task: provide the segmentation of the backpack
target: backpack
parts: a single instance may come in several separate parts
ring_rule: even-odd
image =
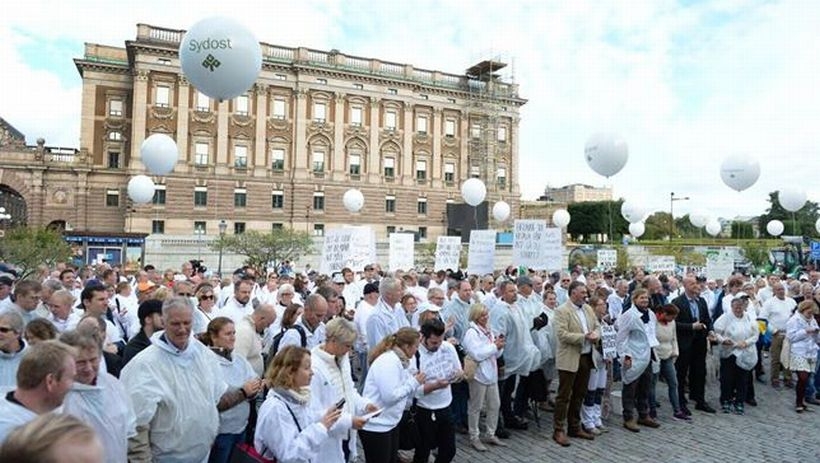
[[[272,344],[270,349],[265,360],[265,369],[267,369],[267,364],[276,354],[278,352],[280,343],[285,333],[291,329],[295,329],[299,333],[300,337],[300,343],[301,347],[306,347],[307,343],[307,337],[306,333],[304,329],[301,325],[296,324],[289,328],[283,328],[279,333],[274,336]]]

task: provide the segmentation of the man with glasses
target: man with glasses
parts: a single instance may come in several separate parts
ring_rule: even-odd
[[[560,305],[565,303],[569,297],[569,291],[568,289],[571,282],[571,279],[569,274],[565,272],[561,272],[558,284],[554,289],[556,294],[558,304]]]
[[[6,307],[3,312],[8,312],[10,311],[18,313],[23,319],[24,325],[36,318],[41,318],[36,310],[40,302],[41,286],[39,282],[31,280],[24,280],[17,283],[14,289],[13,296],[13,302]]]
[[[24,325],[23,320],[17,312],[6,312],[0,315],[0,388],[14,387],[16,383],[16,373],[26,347],[25,343],[21,337]]]

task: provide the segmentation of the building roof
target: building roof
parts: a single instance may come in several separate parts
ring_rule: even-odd
[[[25,137],[23,133],[18,130],[4,119],[0,116],[0,146],[9,145],[25,145]]]

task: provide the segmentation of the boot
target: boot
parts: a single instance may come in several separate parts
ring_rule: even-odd
[[[624,421],[624,427],[628,430],[635,433],[640,432],[640,428],[639,428],[637,419],[634,417]]]
[[[640,417],[637,421],[638,424],[651,428],[656,428],[660,427],[660,423],[657,422],[653,417],[649,416]]]

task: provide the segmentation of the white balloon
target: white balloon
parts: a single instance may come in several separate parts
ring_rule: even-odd
[[[795,212],[801,209],[806,203],[807,198],[805,190],[794,188],[783,188],[778,193],[778,200],[781,206],[786,210],[790,212]]]
[[[177,146],[174,140],[169,135],[157,133],[151,135],[143,141],[140,150],[141,159],[147,170],[151,173],[158,176],[164,176],[172,172],[179,158],[179,154]]]
[[[135,204],[145,204],[151,202],[155,193],[155,186],[151,178],[145,175],[136,175],[129,180],[127,187],[128,196]]]
[[[493,216],[497,221],[502,222],[508,219],[511,211],[510,205],[504,201],[499,201],[494,204],[492,211]]]
[[[475,178],[471,178],[462,183],[461,190],[462,197],[466,203],[472,206],[477,206],[483,202],[486,196],[486,192],[487,192],[485,184],[479,179]]]
[[[591,136],[588,140],[585,146],[584,153],[585,160],[592,170],[601,175],[607,177],[617,174],[625,165],[628,159],[628,145],[622,138],[614,134],[598,133]]]
[[[180,44],[179,53],[182,71],[193,86],[206,95],[221,101],[233,98],[247,91],[256,80],[261,70],[262,60],[261,46],[255,36],[239,22],[225,17],[210,17],[196,22],[185,34]]]
[[[692,225],[698,228],[703,227],[709,222],[709,214],[702,210],[697,210],[689,214],[689,220]]]
[[[644,234],[645,230],[645,226],[643,222],[633,222],[635,223],[630,223],[629,228],[629,232],[633,237],[638,238]]]
[[[772,220],[767,223],[766,228],[767,232],[773,236],[779,236],[783,233],[784,229],[784,224],[779,220]]]
[[[357,189],[349,189],[344,193],[343,198],[343,203],[346,209],[351,212],[359,212],[363,208],[364,202],[364,197],[361,191]]]
[[[742,191],[754,185],[760,176],[760,165],[755,157],[748,155],[731,155],[726,158],[721,165],[720,174],[724,183],[731,188],[737,191]]]
[[[818,219],[815,224],[815,228],[818,233],[820,233],[820,219]]]
[[[561,228],[565,228],[570,222],[571,217],[567,210],[563,209],[558,209],[553,213],[552,220],[554,224]]]
[[[715,237],[721,233],[722,227],[720,223],[716,220],[712,220],[707,223],[705,227],[708,234]]]
[[[628,200],[623,202],[621,208],[621,213],[624,218],[630,223],[634,223],[639,222],[643,220],[646,212],[637,202]]]

